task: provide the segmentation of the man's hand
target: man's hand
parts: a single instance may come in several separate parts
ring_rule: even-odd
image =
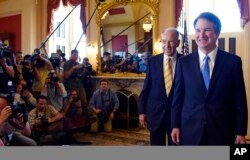
[[[140,114],[139,117],[139,121],[141,126],[145,128],[147,128],[146,114]]]
[[[171,136],[172,140],[175,144],[179,144],[180,140],[180,129],[178,128],[173,128],[172,131]]]
[[[240,135],[236,135],[235,140],[235,144],[246,144],[246,141],[245,136]]]
[[[109,118],[111,121],[114,117],[114,112],[111,112],[111,113],[109,117]]]
[[[0,124],[6,121],[11,114],[12,114],[12,110],[10,106],[8,106],[4,107],[1,111],[0,116]]]
[[[83,64],[78,64],[74,66],[73,65],[73,69],[79,69],[83,67]]]

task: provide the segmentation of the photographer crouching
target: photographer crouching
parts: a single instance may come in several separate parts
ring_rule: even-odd
[[[35,146],[36,142],[30,138],[29,137],[31,133],[31,130],[29,124],[25,119],[25,114],[23,113],[16,113],[23,109],[19,107],[26,107],[24,106],[17,106],[9,103],[5,97],[0,97],[0,138],[4,143],[5,146]],[[13,123],[14,124],[18,125],[14,127]]]
[[[100,89],[94,92],[93,96],[91,99],[90,103],[90,107],[93,109],[97,116],[98,120],[99,121],[97,121],[91,125],[91,132],[97,132],[100,130],[104,129],[104,131],[109,132],[113,131],[112,130],[112,119],[113,121],[115,111],[119,108],[119,101],[117,96],[109,87],[109,83],[107,79],[101,79],[100,82]]]

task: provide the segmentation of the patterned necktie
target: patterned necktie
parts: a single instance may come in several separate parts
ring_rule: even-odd
[[[210,75],[209,60],[209,56],[205,56],[204,59],[205,62],[204,63],[202,70],[203,79],[207,90],[208,90],[210,79]]]
[[[164,72],[165,87],[167,95],[169,95],[172,85],[173,79],[173,73],[172,66],[172,62],[171,58],[168,58],[167,61],[166,66]]]

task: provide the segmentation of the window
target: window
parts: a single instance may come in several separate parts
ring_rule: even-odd
[[[59,39],[60,35],[60,26],[56,31],[56,35]],[[56,26],[54,26],[54,30],[58,25],[59,27],[60,22],[56,22]]]
[[[65,38],[65,23],[62,23],[60,27],[61,29],[61,38]]]
[[[189,34],[195,34],[193,24],[194,19],[202,12],[211,12],[215,14],[220,18],[222,25],[222,31],[220,32],[238,32],[242,31],[241,27],[240,26],[240,10],[239,12],[238,4],[236,0],[201,0],[186,0],[187,7],[188,9],[188,13],[187,13],[189,21],[188,22],[188,26]]]
[[[64,7],[61,1],[61,3],[57,11],[54,12],[54,23],[53,25],[54,29],[61,23],[60,27],[56,30],[54,35],[50,38],[49,43],[49,52],[47,53],[52,53],[56,52],[56,50],[60,48],[65,55],[67,59],[70,57],[70,53],[73,48],[74,50],[79,40],[79,43],[76,49],[79,51],[79,55],[82,60],[86,55],[86,38],[84,34],[80,40],[80,37],[83,31],[82,29],[82,25],[80,19],[80,5],[76,7],[70,15],[66,18],[64,22],[62,22],[65,17],[72,11],[73,7],[69,6],[68,7]]]

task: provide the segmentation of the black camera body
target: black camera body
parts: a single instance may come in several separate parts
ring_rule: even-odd
[[[11,103],[10,105],[12,112],[11,116],[8,118],[11,119],[17,117],[17,116],[19,113],[22,114],[26,113],[26,105],[25,104],[21,104],[17,103],[18,104]]]
[[[11,57],[13,52],[13,50],[9,47],[1,47],[0,50],[0,59],[5,58],[3,57],[7,58],[5,57]]]
[[[50,84],[52,82],[56,83],[60,80],[59,79],[56,74],[55,72],[50,72],[48,75]]]
[[[55,68],[59,68],[60,66],[60,59],[56,57],[52,57],[49,59],[54,69]]]

